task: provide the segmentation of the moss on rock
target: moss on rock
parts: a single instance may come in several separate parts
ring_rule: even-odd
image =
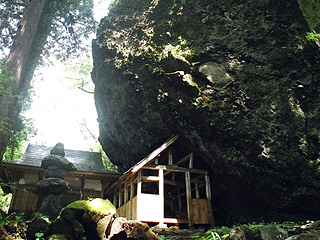
[[[104,199],[96,198],[90,201],[86,200],[79,200],[71,203],[65,207],[62,211],[69,208],[70,209],[85,210],[91,212],[92,212],[103,215],[111,214],[115,214],[116,213],[116,209],[114,205],[107,199]]]
[[[110,224],[116,216],[116,209],[109,200],[99,199],[101,198],[97,198],[90,201],[88,200],[82,200],[76,201],[71,203],[61,210],[60,214],[56,221],[50,226],[50,234],[62,234],[68,239],[105,239],[107,234],[108,234],[107,229]]]

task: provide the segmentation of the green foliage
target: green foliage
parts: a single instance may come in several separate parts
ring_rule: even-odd
[[[320,34],[313,33],[311,32],[307,32],[306,37],[307,40],[311,41],[318,42],[320,38]]]
[[[110,4],[108,9],[109,11],[115,7],[115,5],[116,7],[119,2],[119,0],[113,0]]]
[[[7,216],[3,216],[0,211],[0,228],[12,221],[14,221],[18,223],[20,223],[24,220],[24,216],[23,213],[18,213],[14,212],[12,213]]]
[[[25,148],[25,145],[29,137],[33,136],[36,134],[36,130],[31,119],[28,119],[21,115],[19,115],[19,116],[10,130],[11,132],[11,136],[7,145],[6,151],[3,158],[3,161],[9,161],[14,160],[21,159],[22,156]]]
[[[9,208],[10,201],[11,201],[12,196],[11,192],[10,194],[5,194],[1,186],[1,181],[0,183],[0,212],[3,211],[3,212],[7,212]]]
[[[45,48],[46,55],[54,54],[60,58],[64,59],[72,55],[77,57],[84,48],[82,44],[84,40],[89,38],[90,34],[92,34],[96,28],[97,24],[93,18],[93,0],[66,0],[64,1],[55,1],[55,12],[50,33]],[[4,52],[12,45],[18,26],[18,24],[22,18],[24,10],[30,0],[20,0],[18,1],[0,1],[0,28],[1,32],[0,45],[0,51]]]
[[[161,240],[165,240],[166,238],[166,237],[157,233],[154,234]]]
[[[298,2],[300,6],[300,8],[307,22],[311,29],[315,30],[316,32],[320,32],[320,3],[319,1],[309,0],[298,0]]]
[[[36,240],[41,240],[45,238],[43,238],[44,234],[45,233],[40,232],[37,232],[36,234],[35,232]]]
[[[221,240],[226,239],[229,235],[230,231],[231,233],[232,228],[226,227],[225,226],[218,228],[214,228],[207,231],[204,236],[200,236],[200,234],[198,233],[193,235],[193,239],[208,240]]]
[[[15,97],[12,92],[12,88],[7,86],[7,83],[10,82],[14,81],[15,78],[12,75],[5,67],[5,59],[1,59],[0,62],[0,95],[4,94],[5,95],[10,96],[8,97],[12,99]]]
[[[227,239],[233,229],[237,227],[247,229],[253,231],[251,232],[256,232],[260,229],[264,227],[270,227],[272,226],[279,227],[286,230],[299,227],[302,224],[298,224],[293,222],[275,223],[277,222],[271,223],[267,223],[263,222],[257,223],[253,222],[253,223],[244,224],[236,226],[230,227],[223,226],[214,228],[207,231],[204,236],[201,236],[200,233],[196,233],[193,235],[193,239],[208,240],[222,240]]]
[[[102,155],[102,160],[105,167],[108,171],[116,172],[118,171],[117,166],[112,163],[109,158],[106,154],[102,149],[101,147],[101,151],[100,151]]]
[[[74,82],[73,87],[81,90],[87,93],[89,93],[93,94],[94,90],[94,85],[91,79],[91,73],[93,65],[91,56],[82,56],[82,57],[72,60],[74,61],[69,61],[65,63],[66,67],[66,69],[71,75],[72,76],[68,77],[66,77]]]
[[[103,150],[101,146],[97,141],[96,144],[96,145],[90,148],[91,151],[100,152],[102,156],[102,160],[105,168],[109,171],[116,172],[118,171],[116,166],[111,162],[109,158]]]
[[[6,133],[10,132],[11,136],[7,146],[6,151],[3,158],[4,161],[12,160],[21,158],[23,153],[22,151],[24,143],[28,140],[28,137],[34,135],[36,131],[31,120],[26,118],[21,115],[20,114],[16,121],[9,127],[9,119],[0,122],[0,133]],[[0,63],[0,95],[3,94],[7,95],[11,99],[18,98],[19,101],[20,97],[13,94],[11,87],[7,87],[6,84],[11,81],[14,81],[14,77],[5,69],[5,60],[1,58]],[[27,95],[25,100],[22,104],[22,111],[27,110],[30,106],[30,97],[31,89]]]

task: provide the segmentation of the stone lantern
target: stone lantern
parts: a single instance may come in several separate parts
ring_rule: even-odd
[[[76,169],[73,164],[64,157],[65,155],[64,147],[62,143],[58,143],[51,151],[49,156],[43,157],[41,167],[46,170],[44,175],[46,179],[38,182],[32,191],[35,194],[43,198],[39,212],[47,217],[51,220],[56,218],[61,210],[61,207],[59,201],[60,195],[65,193],[70,189],[64,179],[67,173],[67,172],[76,171]]]

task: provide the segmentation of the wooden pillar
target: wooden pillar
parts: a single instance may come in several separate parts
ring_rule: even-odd
[[[141,202],[142,185],[142,181],[141,180],[142,176],[140,175],[142,175],[141,171],[138,172],[137,187],[137,214],[136,212],[137,216],[137,220],[139,221],[141,220],[140,217],[140,213],[141,215],[140,211],[143,211],[143,206],[140,206]]]
[[[205,175],[206,189],[206,195],[208,202],[209,211],[211,216],[211,226],[214,226],[214,218],[212,209],[211,198],[211,194],[210,179],[207,171]]]
[[[129,207],[130,205],[129,214],[129,219],[127,220],[133,220],[133,213],[132,215],[133,211],[133,199],[132,201],[134,194],[134,181],[133,183],[134,176],[132,176],[130,180],[130,203]]]
[[[169,149],[168,156],[168,165],[173,165],[173,158],[172,153],[172,149]]]
[[[121,185],[123,184],[120,184],[119,187],[119,193],[118,204],[120,208],[122,204],[122,192]]]
[[[198,200],[200,197],[199,190],[198,183],[195,183],[195,187],[196,197]]]
[[[125,182],[124,187],[124,205],[128,200],[128,184],[129,183]]]
[[[116,192],[114,192],[113,197],[113,204],[117,209],[117,207],[116,198],[117,200],[116,196]]]
[[[159,210],[161,213],[161,219],[159,225],[160,227],[164,226],[164,202],[165,204],[164,197],[164,171],[162,167],[160,167],[159,170],[159,192],[160,202]]]
[[[175,180],[175,172],[172,172],[172,176],[171,179],[174,180]]]
[[[180,188],[178,188],[178,201],[179,213],[181,217],[182,211],[182,204],[181,197]]]
[[[191,172],[186,172],[185,174],[186,190],[187,209],[188,215],[189,226],[190,228],[193,224],[193,220],[192,203],[191,188],[190,173]]]
[[[191,154],[189,160],[189,168],[193,168],[193,154]]]
[[[124,217],[128,218],[128,206],[126,205],[128,201],[128,185],[127,181],[125,181],[124,186]]]

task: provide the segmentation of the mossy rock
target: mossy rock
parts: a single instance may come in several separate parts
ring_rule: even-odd
[[[116,216],[116,209],[109,200],[106,200],[97,198],[90,201],[86,200],[82,200],[76,201],[68,205],[61,211],[59,216],[55,222],[50,227],[50,234],[60,234],[64,235],[66,239],[70,240],[77,239],[88,239],[86,240],[95,239],[105,239],[108,232],[108,228],[110,224]]]
[[[114,214],[116,213],[116,209],[114,205],[108,200],[97,198],[94,199],[90,201],[86,200],[79,200],[71,203],[64,208],[61,212],[68,208],[82,210],[87,210],[87,211],[103,215]]]

